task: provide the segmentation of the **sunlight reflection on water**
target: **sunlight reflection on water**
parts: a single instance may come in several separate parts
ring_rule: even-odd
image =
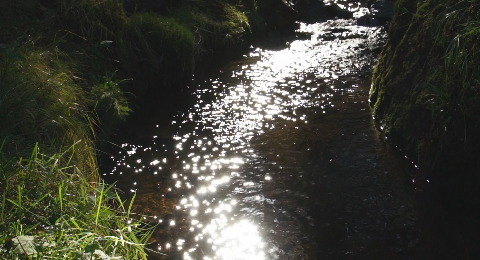
[[[116,166],[110,174],[140,173],[145,172],[161,175],[170,172],[171,180],[168,191],[179,198],[176,208],[181,215],[178,221],[170,220],[169,227],[176,228],[186,222],[189,236],[157,245],[159,250],[167,253],[176,248],[185,259],[197,259],[199,247],[203,259],[277,259],[277,248],[264,239],[263,206],[266,199],[262,192],[264,182],[273,180],[273,175],[267,172],[254,173],[248,172],[250,161],[258,155],[249,145],[251,139],[274,127],[271,121],[278,119],[308,123],[306,116],[298,112],[299,108],[319,107],[325,111],[335,110],[332,98],[334,93],[355,91],[354,86],[347,89],[342,87],[342,76],[351,75],[373,65],[374,59],[362,52],[370,46],[374,46],[383,35],[379,28],[356,26],[353,20],[335,20],[311,25],[301,24],[300,32],[311,33],[311,40],[292,41],[287,48],[278,51],[255,49],[248,55],[250,62],[234,64],[229,76],[212,80],[209,86],[197,90],[194,94],[197,102],[191,109],[178,115],[172,123],[177,130],[172,158],[159,158],[161,154],[167,151],[164,144],[160,146],[155,141],[151,147],[126,143],[121,145],[126,151],[115,158]],[[136,180],[130,191],[134,192],[149,184]],[[137,158],[143,152],[149,152],[151,158]]]

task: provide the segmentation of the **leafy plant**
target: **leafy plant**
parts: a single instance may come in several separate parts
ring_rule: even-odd
[[[119,85],[128,80],[115,80],[115,73],[110,74],[102,78],[102,82],[98,84],[92,89],[92,93],[96,96],[96,104],[95,108],[98,112],[100,110],[105,115],[109,117],[113,117],[119,120],[124,120],[127,115],[131,112],[131,109],[129,108],[128,101],[125,96],[125,93],[121,89]]]

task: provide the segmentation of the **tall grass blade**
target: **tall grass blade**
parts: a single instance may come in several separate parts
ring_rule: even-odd
[[[63,195],[62,191],[63,187],[63,183],[61,183],[58,188],[58,199],[60,206],[61,213],[63,216]]]
[[[6,199],[7,201],[6,196],[7,196],[6,191],[5,191],[2,196],[2,202],[1,217],[1,221],[4,222],[5,222],[5,215]],[[8,190],[8,188],[5,189]]]
[[[130,202],[129,207],[127,213],[127,218],[129,218],[131,213],[131,210],[133,206],[133,203],[136,197],[136,192],[135,192]]]
[[[98,225],[98,221],[100,213],[100,210],[103,203],[104,188],[104,184],[103,186],[102,184],[100,194],[98,199],[97,200],[97,209],[95,221],[95,230],[97,229]]]
[[[8,137],[5,137],[2,142],[1,146],[0,147],[0,155],[2,153],[4,145],[5,145],[7,138]]]

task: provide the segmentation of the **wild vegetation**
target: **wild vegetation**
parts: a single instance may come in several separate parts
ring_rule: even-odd
[[[93,259],[107,256],[115,259],[146,259],[145,247],[152,229],[131,216],[131,204],[127,205],[113,188],[102,183],[98,173],[97,156],[98,150],[116,128],[131,112],[132,104],[148,92],[160,95],[158,100],[168,100],[166,93],[180,91],[175,83],[184,78],[189,78],[196,64],[207,61],[209,57],[217,54],[226,55],[248,47],[254,33],[264,29],[261,18],[256,14],[256,0],[187,0],[171,3],[157,10],[140,5],[141,1],[99,0],[0,0],[0,136],[0,191],[2,195],[0,222],[0,258],[39,259]],[[128,3],[131,8],[124,8]]]
[[[34,147],[31,157],[8,163],[4,159],[0,168],[2,182],[2,204],[0,212],[0,256],[5,259],[147,259],[146,245],[154,227],[141,222],[131,211],[133,200],[128,204],[123,201],[115,189],[100,182],[96,183],[89,182],[81,171],[73,164],[73,155],[69,149],[62,154],[47,156],[38,152],[38,147]],[[70,149],[75,150],[73,145]]]
[[[382,53],[378,64],[374,72],[370,100],[374,108],[374,115],[389,138],[407,152],[420,167],[431,172],[429,177],[448,194],[449,199],[460,198],[471,206],[479,202],[478,185],[480,185],[480,175],[478,175],[478,158],[480,154],[480,84],[480,60],[478,56],[480,49],[478,40],[480,35],[480,0],[449,1],[429,0],[402,0],[396,2],[396,15],[390,26],[388,43]]]

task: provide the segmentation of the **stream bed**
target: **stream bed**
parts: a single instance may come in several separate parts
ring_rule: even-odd
[[[416,205],[415,165],[390,150],[380,132],[375,129],[368,104],[371,73],[386,38],[385,28],[357,25],[356,19],[346,20],[339,19],[315,24],[300,24],[299,35],[309,35],[286,43],[284,48],[271,50],[252,47],[242,59],[232,62],[207,76],[196,76],[189,87],[192,91],[174,113],[151,109],[124,128],[117,138],[118,146],[110,147],[110,163],[105,163],[103,177],[117,186],[128,199],[135,195],[134,212],[142,213],[143,220],[159,224],[149,246],[160,254],[152,254],[152,259],[406,259],[412,259],[422,238]],[[369,11],[363,6],[349,3],[357,18]]]

